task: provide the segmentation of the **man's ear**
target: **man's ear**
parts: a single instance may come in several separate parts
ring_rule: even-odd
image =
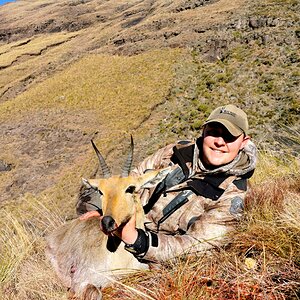
[[[242,144],[241,142],[240,150],[244,148],[247,144],[250,139],[250,136],[246,135],[243,139]]]
[[[154,187],[160,182],[171,172],[171,168],[169,167],[166,168],[158,170],[153,170],[149,171],[143,175],[142,176],[142,184],[140,188],[152,188]]]

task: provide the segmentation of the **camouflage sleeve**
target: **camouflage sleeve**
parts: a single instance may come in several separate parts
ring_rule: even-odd
[[[154,234],[149,234],[149,249],[142,258],[151,261],[163,261],[177,256],[182,254],[207,251],[213,248],[219,247],[228,243],[229,238],[228,233],[233,230],[243,212],[243,205],[246,192],[238,189],[234,184],[230,184],[227,189],[217,202],[209,199],[194,195],[194,203],[197,202],[203,209],[195,209],[197,214],[191,214],[182,221],[183,216],[178,220],[172,220],[183,224],[182,228],[187,230],[180,234],[166,234],[162,233]]]
[[[145,159],[141,164],[132,171],[132,175],[136,175],[138,176],[144,173],[146,170],[151,169],[156,169],[163,168],[168,166],[170,162],[170,159],[173,153],[173,148],[176,144],[170,144],[160,149],[150,156]]]

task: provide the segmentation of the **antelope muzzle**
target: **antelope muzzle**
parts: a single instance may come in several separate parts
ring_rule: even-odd
[[[118,228],[117,224],[114,219],[110,216],[104,216],[101,221],[102,229],[102,230],[105,234],[109,234],[116,230]]]

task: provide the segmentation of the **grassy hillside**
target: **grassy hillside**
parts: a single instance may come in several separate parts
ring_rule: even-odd
[[[13,171],[0,174],[3,178],[1,185],[3,191],[10,185],[11,197],[21,189],[34,192],[40,191],[59,182],[59,178],[79,159],[79,163],[88,158],[85,154],[91,149],[89,140],[94,137],[96,141],[101,140],[101,149],[105,155],[111,154],[113,149],[123,152],[122,139],[129,140],[130,134],[134,132],[147,117],[153,108],[163,101],[169,90],[169,86],[174,74],[174,65],[184,51],[174,50],[154,51],[131,57],[124,57],[97,55],[90,55],[85,57],[55,76],[49,78],[43,82],[17,97],[2,104],[0,108],[1,120],[5,133],[2,141],[3,157],[13,165]],[[44,177],[48,182],[41,183]],[[118,159],[115,164],[118,168]],[[33,183],[31,178],[35,178]],[[136,138],[138,143],[138,134]]]
[[[299,299],[300,288],[299,191],[300,109],[299,2],[294,0],[234,1],[207,1],[206,5],[200,5],[200,1],[142,1],[130,1],[126,6],[119,1],[46,1],[37,0],[13,2],[0,11],[0,86],[0,151],[0,188],[0,298],[9,300],[42,299],[66,299],[65,289],[59,282],[44,255],[44,236],[62,223],[75,216],[74,206],[82,177],[88,177],[95,172],[97,161],[90,145],[90,139],[94,139],[115,173],[119,173],[132,133],[136,143],[134,165],[161,146],[178,139],[195,138],[200,134],[202,123],[214,107],[231,102],[237,104],[248,113],[253,140],[259,146],[259,164],[251,183],[251,192],[248,197],[246,214],[227,248],[214,252],[210,256],[184,257],[175,262],[164,264],[159,271],[144,272],[124,280],[105,290],[106,299]],[[14,20],[9,17],[9,10],[15,9]],[[39,10],[35,19],[30,12]]]

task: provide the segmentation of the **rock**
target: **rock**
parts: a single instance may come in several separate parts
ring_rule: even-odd
[[[212,62],[224,59],[225,56],[226,58],[226,53],[228,49],[228,42],[227,40],[217,39],[215,40],[213,40],[207,41],[207,48],[206,55],[204,56],[207,61]]]
[[[253,29],[255,29],[266,26],[267,22],[268,21],[264,18],[252,17],[249,19],[249,27]]]
[[[277,27],[275,26],[279,25],[279,19],[275,18],[268,18],[266,22],[268,23],[266,23],[268,27]]]
[[[5,162],[6,161],[0,160],[0,172],[11,171],[12,167],[12,165]]]
[[[264,35],[261,37],[262,41],[263,46],[264,45],[269,44],[267,43],[271,40],[269,35]]]

